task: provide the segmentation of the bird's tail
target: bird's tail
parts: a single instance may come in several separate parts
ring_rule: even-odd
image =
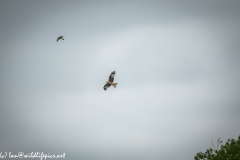
[[[112,83],[112,85],[115,89],[118,83]]]

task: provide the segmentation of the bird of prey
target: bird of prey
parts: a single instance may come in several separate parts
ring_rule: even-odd
[[[57,39],[57,43],[58,41],[58,40],[62,39],[63,40],[65,39],[63,38],[64,36],[59,36]]]
[[[115,86],[119,83],[113,83],[114,79],[114,78],[116,71],[113,71],[110,75],[108,81],[106,81],[106,83],[103,88],[105,91],[112,85],[115,89],[117,87]]]

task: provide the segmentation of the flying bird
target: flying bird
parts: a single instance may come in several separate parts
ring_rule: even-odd
[[[115,86],[119,83],[113,83],[114,79],[114,78],[116,71],[113,71],[110,75],[108,81],[106,81],[106,83],[103,88],[105,91],[112,85],[115,89],[117,87]]]
[[[59,36],[57,39],[57,43],[58,41],[58,40],[62,39],[63,40],[65,39],[63,38],[64,36]]]

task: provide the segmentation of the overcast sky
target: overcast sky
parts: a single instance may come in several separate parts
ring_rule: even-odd
[[[34,152],[41,152],[53,154],[59,154],[66,153],[66,160],[192,160],[197,152],[202,152],[211,147],[211,142],[220,137],[225,144],[228,138],[236,139],[240,134],[240,38],[240,1],[203,0],[199,1],[178,0],[166,1],[155,0],[137,1],[123,0],[115,1],[33,0],[0,0],[0,152],[11,152],[16,154],[21,151],[25,153]],[[110,87],[104,92],[103,87],[110,73],[116,71],[115,80],[117,88]],[[58,36],[64,36],[65,40],[56,41]]]

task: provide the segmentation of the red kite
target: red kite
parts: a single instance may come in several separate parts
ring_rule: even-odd
[[[106,83],[103,88],[105,91],[112,85],[115,89],[117,87],[115,86],[119,83],[113,83],[114,79],[114,78],[116,71],[113,71],[110,75],[108,81],[106,81]]]

